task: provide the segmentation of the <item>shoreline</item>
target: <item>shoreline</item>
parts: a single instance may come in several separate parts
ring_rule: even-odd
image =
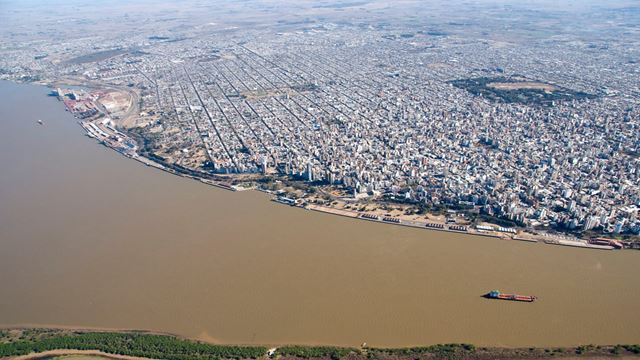
[[[437,220],[425,221],[409,220],[394,216],[381,216],[366,211],[362,212],[309,203],[307,198],[288,199],[284,201],[273,191],[258,186],[246,187],[231,184],[234,179],[228,178],[222,179],[223,175],[201,173],[196,170],[185,168],[151,158],[140,153],[139,140],[128,131],[121,128],[117,129],[115,125],[104,124],[104,118],[109,119],[109,114],[103,111],[96,105],[97,114],[84,118],[77,115],[61,98],[66,110],[76,118],[78,123],[85,131],[85,135],[96,140],[100,144],[142,164],[176,175],[198,181],[204,184],[231,191],[255,190],[271,195],[271,201],[303,209],[360,220],[421,229],[493,238],[504,240],[544,244],[595,250],[619,250],[626,249],[622,244],[616,241],[608,244],[599,244],[593,243],[588,239],[579,238],[567,233],[531,233],[520,227],[509,228],[505,229],[497,225],[491,226],[484,226],[482,230],[469,224],[451,224]],[[92,89],[98,89],[98,85],[86,84],[84,85],[73,85]],[[37,84],[50,88],[58,83],[54,81],[49,84],[43,83]],[[127,118],[136,116],[131,114]],[[126,111],[131,113],[131,108]]]
[[[340,211],[347,211],[319,205],[297,205],[287,204],[277,200],[272,192],[258,187],[249,189],[243,188],[226,183],[194,175],[186,174],[169,165],[161,164],[151,159],[137,153],[130,155],[121,151],[105,142],[97,139],[100,144],[142,164],[164,171],[170,174],[198,181],[204,184],[232,192],[250,190],[259,191],[274,196],[271,201],[285,205],[332,215],[347,217],[352,219],[368,221],[390,225],[404,226],[426,230],[446,232],[468,235],[494,238],[504,240],[508,240],[535,243],[542,243],[550,245],[557,245],[569,247],[598,250],[617,250],[612,246],[591,245],[585,239],[566,240],[576,243],[572,244],[568,242],[563,243],[551,242],[542,237],[528,239],[516,236],[509,237],[477,231],[461,230],[453,230],[448,228],[442,229],[410,224],[401,222],[395,223],[382,220],[378,220],[363,218],[361,214],[355,212],[351,215],[337,213]],[[81,127],[86,130],[81,121],[78,121]],[[563,233],[561,236],[566,237]]]
[[[640,345],[584,345],[541,347],[477,347],[471,344],[455,343],[393,348],[369,347],[365,343],[358,347],[303,345],[249,345],[221,344],[167,334],[148,331],[108,330],[96,330],[67,327],[0,327],[0,359],[29,360],[77,356],[87,356],[118,360],[133,360],[175,358],[178,356],[182,359],[208,359],[213,357],[220,359],[269,359],[280,358],[284,359],[361,360],[373,359],[384,360],[413,360],[418,358],[441,359],[523,359],[558,358],[569,359],[582,358],[603,359],[607,358],[625,359],[640,358]]]
[[[73,357],[77,356],[102,358],[116,360],[157,360],[159,359],[114,354],[96,350],[86,350],[64,349],[58,349],[56,350],[52,350],[13,357],[10,359],[17,360],[55,359],[59,357]]]
[[[379,219],[370,219],[362,216],[367,214],[366,213],[344,210],[318,205],[308,204],[304,205],[292,204],[288,204],[278,200],[278,197],[271,191],[257,187],[253,188],[244,188],[217,181],[183,173],[170,166],[160,164],[150,159],[138,154],[135,156],[129,156],[117,150],[103,142],[100,142],[101,145],[116,151],[129,158],[137,161],[147,166],[154,167],[170,174],[198,181],[206,185],[233,192],[251,190],[258,191],[272,196],[270,201],[284,205],[321,213],[345,217],[350,219],[367,221],[389,225],[401,226],[431,231],[445,232],[473,236],[485,237],[509,241],[516,241],[528,243],[541,243],[547,245],[556,245],[568,247],[597,250],[618,250],[612,246],[589,244],[586,240],[580,239],[559,241],[557,240],[549,240],[543,236],[538,236],[538,238],[530,238],[520,237],[515,234],[512,236],[507,236],[474,230],[467,227],[466,230],[455,230],[448,227],[442,228],[429,227],[424,224],[414,224],[403,222],[392,222]]]

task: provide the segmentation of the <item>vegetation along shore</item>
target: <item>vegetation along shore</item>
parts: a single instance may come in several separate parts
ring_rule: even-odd
[[[212,344],[169,335],[138,331],[116,332],[108,331],[32,328],[13,328],[0,330],[0,359],[50,359],[66,355],[87,355],[121,359],[142,358],[180,360],[203,359],[265,359],[269,358],[290,359],[347,359],[351,360],[378,359],[408,360],[413,359],[525,359],[560,358],[566,359],[585,358],[598,359],[611,358],[640,358],[640,345],[610,345],[604,346],[588,345],[558,348],[515,348],[479,347],[469,344],[439,344],[421,347],[401,348],[370,348],[364,344],[359,348],[290,345],[274,347]]]

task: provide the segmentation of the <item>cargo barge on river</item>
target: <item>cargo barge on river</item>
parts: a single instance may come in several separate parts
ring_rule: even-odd
[[[538,298],[535,296],[524,295],[512,294],[503,294],[498,290],[494,290],[484,295],[485,298],[489,299],[508,300],[512,301],[529,302],[533,302]]]

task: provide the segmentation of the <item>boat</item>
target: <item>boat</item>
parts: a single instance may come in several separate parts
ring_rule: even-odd
[[[38,118],[37,122],[39,125],[43,125],[43,121],[39,119]]]
[[[524,295],[512,294],[503,294],[498,290],[493,290],[483,296],[489,299],[508,300],[512,301],[531,302],[535,301],[538,298],[535,296]]]
[[[273,201],[287,205],[294,206],[296,205],[296,200],[294,199],[283,196],[279,196],[274,199],[272,199]]]
[[[606,246],[604,247],[610,246],[615,248],[616,249],[622,249],[625,247],[624,246],[620,241],[613,239],[599,237],[599,238],[592,239],[587,242],[592,245]]]

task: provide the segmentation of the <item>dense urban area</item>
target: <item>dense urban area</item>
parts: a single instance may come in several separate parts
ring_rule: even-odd
[[[422,9],[416,4],[388,17],[379,2],[327,2],[317,6],[292,5],[286,16],[277,16],[281,8],[268,1],[257,1],[249,15],[240,4],[202,5],[188,12],[163,7],[147,18],[134,9],[105,20],[123,24],[117,32],[77,14],[91,13],[91,7],[58,7],[59,14],[34,26],[15,20],[28,14],[29,8],[0,17],[13,26],[3,29],[0,50],[0,79],[44,83],[80,120],[88,135],[125,154],[151,165],[230,189],[256,188],[276,194],[280,202],[368,220],[526,240],[598,248],[634,247],[640,233],[640,8],[623,1],[605,11],[592,2],[569,9],[527,10],[526,5],[468,4],[460,13],[436,20],[444,8]],[[225,14],[241,14],[227,22]]]

